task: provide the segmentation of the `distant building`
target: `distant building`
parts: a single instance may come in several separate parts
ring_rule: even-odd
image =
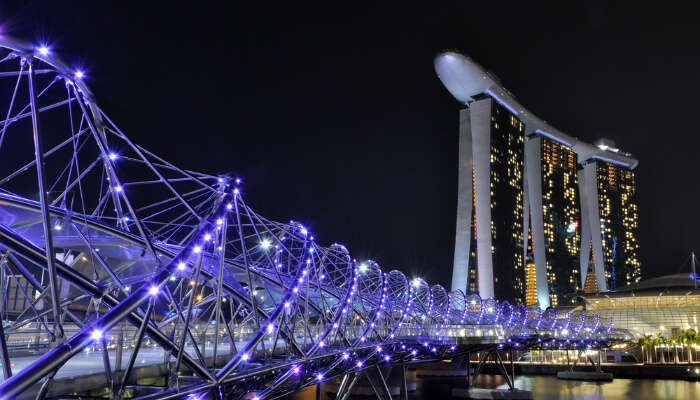
[[[661,335],[669,338],[680,335],[683,330],[693,329],[698,333],[700,314],[700,289],[696,288],[689,274],[683,273],[664,276],[640,281],[613,292],[586,294],[576,297],[578,302],[585,310],[599,315],[602,320],[614,319],[616,329],[627,330],[632,337],[639,338],[646,335]]]
[[[445,52],[436,57],[435,68],[440,79],[453,96],[467,107],[460,112],[458,203],[452,289],[478,293],[483,297],[494,297],[516,303],[535,304],[542,308],[560,304],[565,295],[593,287],[600,292],[620,289],[641,279],[638,237],[638,213],[634,170],[639,162],[617,148],[613,142],[605,139],[592,145],[559,131],[524,108],[496,78],[470,59],[454,52]],[[534,263],[534,288],[532,268],[525,261],[530,255]],[[594,259],[591,273],[588,265]]]

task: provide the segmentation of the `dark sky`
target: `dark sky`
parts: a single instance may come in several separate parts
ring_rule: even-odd
[[[553,2],[426,2],[420,7],[404,2],[371,5],[349,2],[303,8],[301,1],[282,6],[273,2],[241,2],[237,5],[209,5],[205,2],[91,1],[1,1],[0,28],[6,34],[34,41],[47,40],[57,55],[88,70],[87,80],[105,111],[134,140],[180,166],[212,173],[232,172],[245,179],[244,196],[256,210],[270,218],[286,221],[293,219],[306,223],[321,243],[344,242],[357,259],[373,258],[387,270],[393,268],[450,286],[456,212],[458,104],[441,85],[433,70],[433,57],[442,49],[458,49],[495,73],[525,106],[563,131],[589,142],[605,135],[639,159],[638,175],[642,265],[644,277],[676,272],[700,237],[700,215],[696,210],[700,192],[697,175],[699,150],[700,26],[695,13],[660,2],[645,10],[638,2],[610,6],[603,2]]]

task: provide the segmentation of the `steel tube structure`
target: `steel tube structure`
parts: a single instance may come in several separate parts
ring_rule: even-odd
[[[320,245],[310,230],[298,221],[276,222],[257,214],[245,201],[241,181],[233,176],[208,174],[180,168],[133,142],[100,108],[85,82],[86,75],[60,61],[47,46],[23,43],[0,35],[0,110],[6,117],[0,124],[0,237],[1,262],[0,348],[3,376],[0,382],[0,400],[69,395],[62,382],[71,377],[71,393],[109,387],[116,398],[129,390],[134,399],[204,398],[225,392],[229,398],[275,398],[336,377],[343,377],[343,398],[348,395],[362,374],[370,372],[380,393],[388,392],[382,368],[445,359],[482,344],[516,349],[539,343],[563,346],[603,344],[615,331],[592,316],[543,312],[445,289],[395,270],[386,273],[376,261],[355,259],[343,244]],[[139,368],[139,376],[166,373],[161,386],[127,385]],[[107,378],[91,379],[96,372]],[[129,357],[122,367],[121,356]]]

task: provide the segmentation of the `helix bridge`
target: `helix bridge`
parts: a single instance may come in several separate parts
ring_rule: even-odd
[[[345,398],[361,374],[379,374],[414,363],[458,358],[467,352],[541,348],[584,348],[606,345],[615,334],[612,322],[579,312],[559,313],[552,309],[542,311],[457,291],[453,292],[369,260],[356,260],[343,244],[324,245],[301,222],[274,222],[255,212],[246,201],[239,178],[182,169],[137,143],[128,135],[100,108],[86,83],[86,73],[66,65],[46,46],[27,44],[0,35],[0,364],[0,399],[29,398],[78,398],[77,393],[103,389],[103,397],[156,399],[187,398],[274,399],[326,380],[342,379],[337,398]],[[159,383],[142,383],[155,376]]]

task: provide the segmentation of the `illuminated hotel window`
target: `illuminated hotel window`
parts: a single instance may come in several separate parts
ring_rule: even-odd
[[[494,271],[494,290],[496,298],[507,300],[515,304],[525,303],[526,274],[523,256],[523,196],[524,136],[521,128],[522,122],[514,115],[495,101],[492,103],[491,120],[493,121],[491,133],[490,175],[492,260]]]

